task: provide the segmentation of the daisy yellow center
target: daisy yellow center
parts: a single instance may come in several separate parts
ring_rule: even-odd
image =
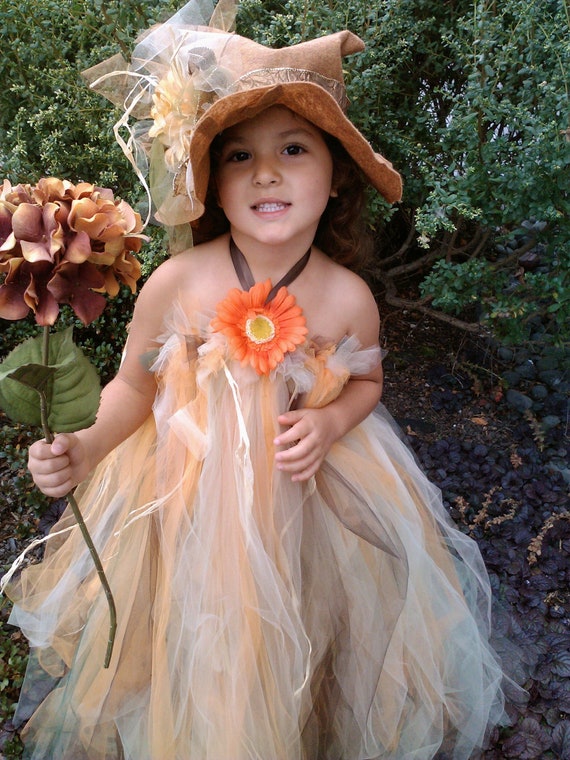
[[[262,344],[272,340],[275,335],[275,325],[266,315],[258,315],[255,317],[246,320],[245,331],[248,338],[253,342],[257,344]]]

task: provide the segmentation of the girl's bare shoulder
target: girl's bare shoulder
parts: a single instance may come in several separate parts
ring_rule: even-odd
[[[166,280],[186,275],[194,275],[198,272],[203,271],[207,273],[210,269],[214,269],[218,260],[222,257],[224,249],[219,240],[215,240],[192,248],[172,256],[160,265],[153,273],[150,279],[162,279]]]
[[[332,332],[341,337],[345,334],[362,334],[363,343],[369,345],[377,339],[379,328],[379,316],[376,301],[368,285],[360,276],[334,261],[320,251],[316,251],[311,285],[313,295],[312,304],[309,308],[316,322],[327,322]]]
[[[314,274],[315,279],[323,283],[323,287],[328,293],[332,299],[336,299],[339,295],[343,295],[345,299],[351,296],[360,299],[364,298],[367,301],[375,301],[368,285],[359,275],[334,261],[324,253],[316,250]]]
[[[172,301],[177,298],[185,299],[194,298],[207,302],[203,306],[208,307],[210,301],[217,299],[226,281],[233,284],[232,276],[233,270],[228,265],[227,245],[219,238],[173,256],[158,267],[153,273],[147,282],[144,289],[153,294],[161,293],[161,300]]]

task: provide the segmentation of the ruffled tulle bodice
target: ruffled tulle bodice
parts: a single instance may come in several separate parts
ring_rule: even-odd
[[[501,713],[500,668],[488,646],[489,586],[477,546],[449,524],[437,490],[425,479],[385,413],[380,409],[333,446],[318,474],[307,483],[294,482],[275,468],[273,440],[280,430],[276,417],[293,406],[324,406],[337,396],[350,376],[367,373],[380,361],[377,349],[363,350],[352,337],[334,346],[310,341],[293,352],[268,376],[230,360],[224,336],[208,331],[206,318],[177,306],[152,364],[159,386],[152,417],[104,461],[81,490],[80,504],[105,565],[118,610],[118,630],[110,668],[102,669],[108,628],[107,606],[87,552],[69,514],[56,526],[41,566],[27,569],[11,591],[16,603],[11,621],[23,628],[35,650],[19,710],[22,721],[41,703],[26,728],[28,757],[101,760],[337,760],[431,758],[443,747],[455,758],[468,758]]]

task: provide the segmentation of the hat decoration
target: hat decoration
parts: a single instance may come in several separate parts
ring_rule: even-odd
[[[233,33],[236,11],[235,0],[223,0],[214,8],[209,0],[192,0],[169,20],[150,30],[136,45],[129,66],[119,54],[83,73],[92,87],[123,109],[123,114],[115,126],[115,135],[153,201],[156,219],[170,229],[186,226],[203,215],[210,170],[210,147],[215,136],[230,126],[249,118],[274,105],[283,105],[339,140],[373,186],[391,203],[401,198],[401,178],[389,161],[375,151],[346,116],[347,100],[342,67],[342,57],[364,50],[364,44],[356,35],[346,30],[281,49],[273,49]],[[126,141],[121,136],[124,126],[130,135]]]

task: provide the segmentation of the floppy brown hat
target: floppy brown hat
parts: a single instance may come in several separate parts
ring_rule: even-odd
[[[209,148],[214,137],[225,129],[241,121],[252,118],[273,105],[285,106],[339,140],[373,186],[391,203],[401,199],[402,184],[400,176],[389,161],[374,151],[369,143],[354,126],[343,112],[347,105],[342,70],[342,56],[364,50],[364,44],[357,36],[346,30],[283,49],[271,49],[236,35],[232,41],[240,47],[240,59],[242,70],[233,85],[235,91],[211,104],[196,124],[190,142],[190,163],[194,177],[195,193],[200,200],[204,200],[209,176]]]
[[[338,139],[372,185],[391,203],[400,199],[402,188],[401,177],[389,161],[376,152],[346,116],[347,100],[342,67],[342,57],[364,50],[364,43],[355,34],[345,30],[285,48],[271,48],[228,31],[229,23],[222,28],[187,24],[195,10],[195,2],[190,2],[169,21],[150,30],[136,45],[129,67],[118,55],[83,73],[93,87],[125,110],[114,133],[144,184],[147,174],[157,219],[168,227],[185,225],[203,215],[210,171],[210,147],[216,135],[234,124],[253,117],[273,105],[285,106],[322,130]],[[221,17],[235,12],[232,0],[221,0],[214,13]],[[130,134],[128,142],[121,137],[121,127],[128,127]]]

